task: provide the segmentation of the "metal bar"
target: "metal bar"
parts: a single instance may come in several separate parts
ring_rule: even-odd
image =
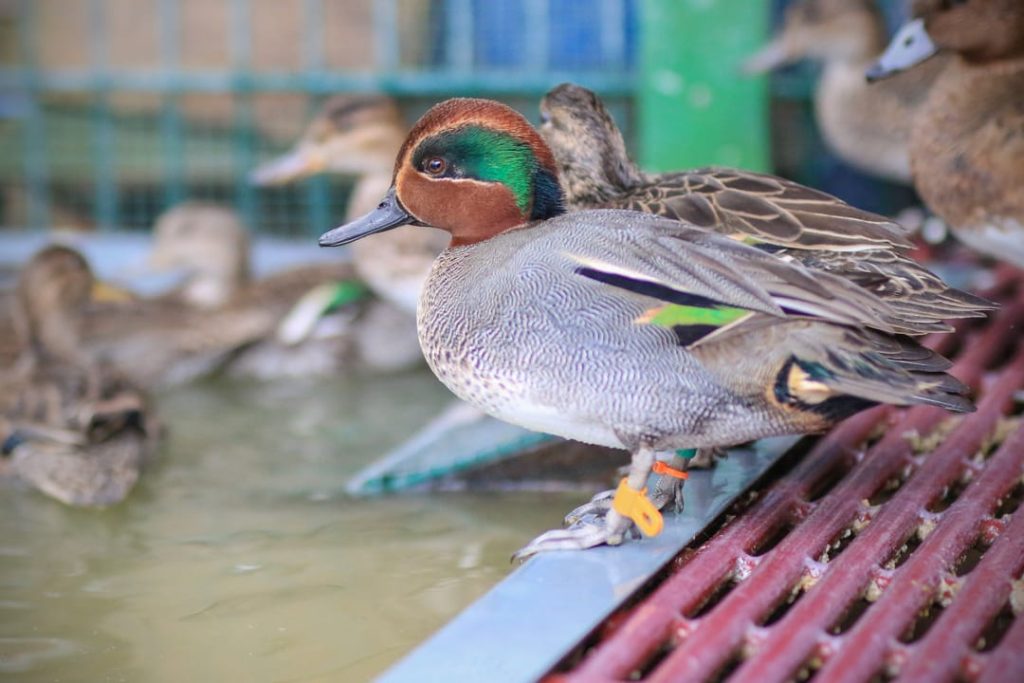
[[[897,547],[921,521],[921,512],[935,495],[964,473],[966,459],[976,452],[993,431],[1008,405],[1012,405],[1014,392],[1024,384],[1024,354],[1023,350],[986,393],[976,412],[964,418],[955,431],[927,459],[927,465],[917,471],[900,492],[851,544],[849,560],[834,563],[811,595],[788,615],[786,621],[799,622],[798,607],[805,617],[821,607],[824,597],[836,602],[840,584],[855,585],[856,578],[881,557],[878,549],[890,539],[896,538]],[[971,543],[980,515],[978,509],[993,501],[968,491],[944,515],[954,521],[941,523],[906,564],[899,567],[887,589],[911,599],[882,601],[860,619],[843,639],[842,648],[819,670],[823,681],[864,681],[876,673],[890,643],[896,639],[917,613],[936,597],[942,573]],[[987,486],[1010,488],[1014,478],[983,476],[971,486],[974,492]],[[758,681],[764,677],[738,675],[736,681]],[[1016,309],[1016,319],[1024,318],[1024,305]],[[792,634],[781,629],[776,635],[792,639]],[[753,660],[745,665],[755,674]],[[999,467],[991,459],[986,469]],[[943,673],[952,678],[956,669]],[[1010,471],[1019,475],[1019,464]],[[965,515],[957,514],[963,509],[970,511]]]
[[[400,46],[399,41],[397,0],[375,0],[373,7],[373,24],[375,65],[378,70],[385,72],[395,71],[400,66]]]
[[[1005,683],[1009,681],[1019,681],[1024,680],[1024,659],[1021,655],[1024,650],[1024,619],[1018,614],[1013,624],[1005,635],[997,648],[989,657],[982,675],[977,679],[977,683]]]
[[[981,634],[979,629],[1001,609],[1012,592],[1013,584],[1005,578],[1018,576],[1024,556],[1024,514],[1019,508],[974,569],[965,577],[962,588],[956,593],[956,597],[914,649],[907,664],[900,672],[905,681],[925,680],[936,671],[954,672],[971,652],[971,646]],[[990,460],[980,480],[971,486],[977,491],[983,481],[990,482],[1004,494],[1006,489],[1019,479],[1024,465],[1024,427],[1018,427],[1014,434],[1007,438]],[[1000,498],[998,490],[987,502],[973,519],[980,524],[993,524],[991,502]],[[1018,650],[1017,659],[1024,659]],[[923,545],[918,552],[926,550]]]
[[[234,116],[232,155],[235,168],[235,203],[246,224],[252,228],[257,228],[257,197],[253,186],[248,180],[248,174],[255,166],[256,160],[254,152],[252,97],[251,49],[250,0],[232,0],[230,13],[231,21],[229,41],[231,62],[233,70],[230,90],[233,94]]]
[[[600,20],[600,41],[604,67],[625,66],[626,49],[625,32],[625,11],[624,0],[600,0],[599,12]]]
[[[303,62],[307,72],[320,73],[324,70],[324,19],[323,0],[304,0],[303,5],[304,19]],[[323,226],[331,224],[329,186],[329,180],[326,174],[319,174],[307,180],[305,184],[308,209],[306,213],[306,232],[311,235],[317,234],[323,230]],[[319,98],[312,96],[310,100],[310,114],[315,113],[311,110],[319,107]]]
[[[89,0],[89,27],[92,67],[97,79],[93,107],[93,160],[95,191],[95,216],[97,224],[104,230],[112,229],[119,223],[118,206],[118,190],[116,182],[115,164],[116,142],[114,125],[110,104],[111,86],[107,77],[110,69],[106,9],[106,0]]]
[[[649,680],[655,683],[683,678],[702,680],[727,663],[729,655],[742,645],[750,629],[769,614],[778,601],[780,593],[787,594],[808,575],[809,558],[818,557],[833,539],[863,514],[861,501],[869,498],[887,481],[912,464],[912,447],[903,435],[912,430],[920,434],[930,433],[947,415],[943,410],[929,406],[917,406],[905,412],[902,420],[887,433],[864,460],[865,465],[854,472],[830,492],[831,504],[819,506],[800,524],[800,534],[789,534],[766,559],[710,613],[679,647],[669,654]],[[994,324],[986,331],[985,342],[979,339],[977,345],[985,349],[962,355],[953,372],[969,384],[976,385],[980,380],[986,363],[996,355],[1005,328]],[[811,650],[815,645],[815,639],[797,631],[814,626],[812,633],[818,632],[817,620],[803,622],[797,621],[785,639],[789,645]],[[827,566],[831,572],[846,567],[853,553]],[[796,604],[787,616],[803,612],[803,607],[815,594],[811,594]],[[886,543],[898,547],[906,537],[884,539]],[[820,585],[816,594],[832,597],[831,604],[837,604],[842,598],[821,593]],[[820,564],[809,571],[812,576],[819,574],[823,568]],[[787,652],[797,658],[794,650],[787,648]],[[862,572],[861,576],[866,582],[868,574]],[[778,636],[782,631],[774,630],[773,635]]]
[[[325,64],[324,43],[324,31],[325,27],[324,18],[323,0],[303,0],[304,34],[302,40],[302,61],[307,72],[318,72],[324,69]]]
[[[38,58],[35,4],[32,0],[21,0],[19,7],[20,26],[18,31],[19,51],[25,68],[20,70],[25,76],[16,83],[5,87],[24,93],[26,99],[24,125],[25,133],[22,145],[23,162],[28,208],[27,222],[29,227],[41,229],[50,227],[50,185],[45,120],[39,100],[41,90],[38,75]]]
[[[458,72],[467,72],[471,70],[475,61],[474,48],[474,28],[472,0],[447,0],[444,5],[444,13],[446,33],[444,42],[445,56],[445,62],[450,68]]]
[[[249,90],[265,92],[292,92],[299,90],[317,94],[337,92],[385,92],[400,96],[488,95],[544,95],[554,82],[583,80],[592,88],[609,97],[634,95],[637,88],[635,76],[626,71],[555,71],[542,73],[501,71],[492,69],[461,72],[452,70],[426,73],[418,71],[325,73],[321,75],[307,75],[284,72],[262,72],[246,74],[245,80]],[[176,92],[221,93],[232,90],[238,77],[233,71],[207,70],[179,74],[172,78],[159,70],[135,69],[114,69],[108,71],[103,81],[119,91],[150,93]],[[87,70],[66,69],[39,73],[37,80],[38,89],[45,92],[73,92],[97,88],[100,81],[96,74]],[[0,69],[0,88],[19,88],[34,75],[25,69]]]
[[[529,70],[542,71],[547,67],[549,60],[550,21],[549,0],[525,0],[524,5],[525,18],[524,22],[525,34],[525,68]]]
[[[164,93],[162,100],[160,126],[165,173],[164,192],[164,200],[167,207],[174,206],[185,198],[184,178],[185,174],[185,136],[180,107],[180,96],[178,90],[171,90]],[[174,79],[180,68],[180,55],[181,23],[179,2],[175,0],[160,0],[158,18],[158,28],[160,43],[161,65],[168,79]]]

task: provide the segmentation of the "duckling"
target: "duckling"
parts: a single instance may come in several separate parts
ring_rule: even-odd
[[[968,2],[942,2],[938,0],[916,0],[913,4],[914,19],[899,32],[868,76],[876,80],[914,66],[912,74],[941,52],[953,54],[915,120],[910,139],[911,163],[916,189],[931,210],[947,222],[959,240],[979,251],[1024,269],[1024,5],[1018,0],[972,0]]]
[[[659,452],[731,445],[771,435],[822,431],[844,417],[877,403],[935,405],[955,411],[972,410],[964,385],[944,372],[950,363],[894,329],[895,316],[887,300],[835,273],[819,270],[688,222],[623,209],[566,212],[555,158],[542,137],[513,109],[491,100],[452,99],[434,106],[417,122],[398,153],[391,187],[373,212],[320,236],[321,246],[337,246],[402,225],[433,226],[449,232],[451,243],[435,262],[422,295],[418,315],[419,340],[431,369],[456,395],[492,415],[527,428],[632,452],[630,469],[604,514],[587,516],[568,529],[549,532],[525,548],[519,556],[552,549],[578,549],[622,542],[634,523],[647,535],[659,534],[664,520],[644,489]],[[896,245],[901,239],[887,223],[851,219],[860,232],[843,237],[844,244]]]
[[[79,253],[67,247],[51,246],[38,253],[24,268],[18,282],[14,307],[16,330],[23,351],[18,361],[3,368],[0,386],[0,440],[2,444],[1,476],[21,480],[65,504],[79,506],[104,506],[119,502],[130,492],[153,451],[159,430],[145,395],[110,366],[95,360],[83,349],[78,331],[94,280],[88,264]]]
[[[873,292],[885,301],[897,317],[889,323],[900,333],[913,335],[951,330],[945,319],[982,316],[994,306],[976,296],[953,288],[902,253],[910,246],[898,225],[884,217],[856,209],[834,197],[778,177],[724,168],[709,168],[653,175],[644,173],[628,158],[621,132],[599,98],[586,88],[568,83],[555,87],[542,99],[540,132],[554,154],[568,205],[573,208],[624,208],[647,212],[692,223],[799,262],[811,269],[832,273]]]
[[[394,158],[405,136],[406,128],[396,104],[392,99],[381,95],[338,95],[328,99],[290,152],[257,168],[250,177],[257,185],[279,185],[324,172],[357,176],[348,206],[347,219],[351,220],[369,211],[390,185]],[[379,297],[414,317],[420,291],[435,257],[443,250],[448,239],[439,231],[402,228],[386,234],[352,245],[353,264],[357,274]],[[410,336],[415,333],[410,323]]]
[[[89,304],[82,319],[82,345],[91,354],[113,364],[139,385],[149,387],[181,384],[224,370],[244,351],[272,335],[288,306],[310,286],[345,273],[337,268],[305,279],[301,275],[277,292],[269,282],[250,292],[248,285],[248,239],[239,221],[230,211],[201,204],[187,204],[167,212],[158,222],[155,253],[150,257],[157,268],[185,268],[186,281],[176,290],[161,297]]]
[[[266,378],[319,374],[363,363],[375,369],[400,369],[421,362],[415,342],[390,333],[406,319],[362,302],[363,287],[355,280],[349,264],[315,264],[292,268],[258,280],[251,279],[249,234],[235,211],[215,205],[189,201],[164,213],[155,225],[150,265],[159,270],[185,270],[186,281],[159,304],[164,310],[175,303],[188,309],[177,316],[191,318],[192,343],[224,352],[211,369],[198,364],[203,374],[214,368],[233,375]],[[116,358],[147,354],[147,348],[137,346],[138,337],[116,347],[110,354]],[[341,316],[317,323],[319,313],[328,307],[349,305]],[[305,318],[296,332],[296,313]],[[199,331],[212,336],[197,339]]]
[[[911,123],[943,65],[937,62],[927,67],[880,84],[868,84],[863,73],[883,50],[887,42],[886,26],[874,0],[802,0],[788,6],[782,30],[769,44],[747,61],[744,68],[748,73],[761,73],[804,58],[820,60],[824,67],[814,93],[815,116],[825,142],[838,157],[863,172],[907,185],[912,182],[908,148]]]

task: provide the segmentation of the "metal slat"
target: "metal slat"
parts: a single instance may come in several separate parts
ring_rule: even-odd
[[[456,72],[468,72],[472,69],[474,62],[474,46],[473,33],[474,25],[472,0],[447,0],[444,4],[444,16],[446,33],[444,42],[445,60],[448,67]]]
[[[954,671],[971,653],[971,644],[980,637],[979,626],[996,615],[1010,597],[1014,585],[1005,577],[1019,575],[1024,561],[1024,514],[1014,514],[977,566],[965,578],[952,603],[943,613],[921,641],[915,645],[913,653],[900,674],[907,680],[923,680],[932,671]],[[980,525],[991,525],[999,522],[990,517],[992,511],[984,504],[1005,494],[1005,487],[1020,479],[1024,465],[1024,428],[1018,427],[993,456],[982,477],[962,499],[983,503],[969,506],[974,510],[965,511],[967,519]],[[1023,664],[1021,650],[1017,650],[1018,668]],[[985,668],[1000,665],[989,659]],[[957,500],[956,505],[962,508],[969,507]],[[1021,680],[1020,673],[1009,680]],[[897,589],[895,582],[888,590]],[[1005,639],[999,647],[1007,647]]]
[[[600,0],[599,12],[600,20],[600,32],[601,50],[605,67],[624,64],[626,57],[626,44],[624,27],[626,19],[624,0]]]
[[[233,157],[235,169],[235,204],[247,225],[257,226],[257,196],[247,174],[257,165],[254,147],[252,93],[254,89],[250,70],[251,60],[250,0],[231,0],[229,45],[233,74],[230,90],[234,95]]]
[[[95,190],[95,219],[100,228],[106,230],[112,229],[119,224],[118,199],[118,189],[116,183],[115,132],[110,103],[111,84],[107,78],[110,66],[108,45],[109,45],[106,11],[106,0],[89,0],[89,27],[92,67],[96,80],[92,112],[94,133],[93,142],[93,166]]]
[[[857,578],[871,576],[880,558],[891,556],[922,521],[920,515],[936,490],[949,485],[963,473],[963,460],[974,453],[995,427],[1004,407],[1024,380],[1024,354],[986,395],[977,412],[968,416],[958,428],[911,478],[900,492],[850,545],[842,560],[832,563],[812,593],[803,598],[773,630],[772,636],[763,643],[758,655],[745,663],[733,680],[749,683],[779,676],[796,669],[809,654],[783,644],[802,638],[811,646],[835,617],[835,607],[852,603],[864,586]],[[875,673],[888,640],[880,635],[887,632],[894,641],[916,612],[924,606],[921,601],[909,600],[900,602],[879,600],[879,604],[860,620],[849,635],[844,637],[837,653],[820,672],[824,681],[863,681]],[[947,535],[957,533],[956,527],[941,527],[911,559],[912,565],[901,567],[885,590],[925,597],[926,586],[934,582],[936,590],[942,568],[956,560],[959,550],[950,558],[930,549]],[[969,546],[973,538],[966,530],[963,546]],[[915,572],[911,570],[923,563],[929,564]],[[887,615],[890,619],[879,621],[880,615]]]
[[[325,70],[324,35],[324,13],[323,0],[303,0],[304,27],[303,46],[303,64],[307,73],[319,75]],[[325,226],[333,224],[330,212],[329,180],[325,175],[318,175],[305,181],[305,192],[308,208],[306,215],[306,231],[310,236],[322,232]],[[309,114],[314,115],[320,104],[316,96],[311,96]]]
[[[373,7],[373,24],[375,64],[378,70],[386,72],[396,71],[400,64],[400,51],[398,29],[398,15],[397,0],[375,0]]]
[[[4,87],[24,93],[25,109],[23,123],[25,134],[22,145],[28,208],[27,222],[29,226],[38,229],[49,228],[51,223],[49,172],[46,152],[47,134],[42,110],[39,100],[42,87],[37,68],[37,27],[35,6],[32,0],[21,0],[19,7],[20,26],[18,31],[19,51],[26,68],[18,70],[20,75]]]
[[[160,129],[162,141],[163,166],[166,174],[164,182],[164,202],[167,207],[174,206],[185,198],[184,178],[185,174],[185,160],[184,155],[185,141],[183,124],[180,107],[180,92],[176,89],[172,89],[163,94],[161,106]],[[181,20],[179,2],[175,0],[160,0],[157,25],[160,43],[161,65],[168,79],[173,79],[180,71]]]
[[[524,25],[528,28],[525,32],[525,47],[526,57],[524,67],[528,70],[543,71],[548,65],[549,42],[551,33],[550,26],[551,13],[548,0],[524,0]]]

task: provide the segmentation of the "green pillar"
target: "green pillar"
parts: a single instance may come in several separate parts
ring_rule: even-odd
[[[642,166],[655,172],[711,165],[722,165],[762,171],[770,169],[766,79],[745,77],[738,71],[744,59],[763,45],[768,28],[768,3],[745,0],[642,0],[638,133]]]

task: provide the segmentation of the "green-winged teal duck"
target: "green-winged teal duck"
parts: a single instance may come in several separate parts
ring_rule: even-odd
[[[79,327],[94,280],[85,259],[73,249],[53,245],[38,253],[24,268],[17,285],[14,305],[15,327],[22,353],[0,370],[0,440],[3,446],[0,473],[6,478],[19,480],[68,505],[103,506],[119,502],[130,492],[153,449],[158,429],[145,395],[115,369],[91,357],[80,344]]]
[[[860,170],[873,175],[906,184],[912,183],[908,148],[911,124],[942,66],[939,60],[929,66],[883,83],[869,84],[863,73],[883,51],[888,41],[884,20],[874,0],[799,0],[787,8],[782,28],[772,41],[746,62],[747,72],[760,73],[803,59],[819,60],[824,66],[814,91],[815,118],[825,142],[838,157]]]
[[[566,213],[555,160],[546,143],[521,115],[501,103],[477,99],[453,99],[432,107],[414,126],[397,156],[392,186],[374,211],[319,238],[322,246],[336,246],[402,225],[433,226],[449,232],[452,241],[432,267],[418,309],[419,340],[432,371],[458,396],[497,417],[530,428],[589,443],[627,449],[633,454],[630,469],[605,514],[587,515],[569,529],[547,532],[523,552],[620,543],[634,522],[648,534],[660,532],[660,507],[671,497],[646,498],[645,487],[659,452],[731,445],[770,435],[821,431],[846,416],[873,404],[930,404],[961,412],[973,409],[962,384],[945,373],[949,362],[894,331],[898,316],[885,299],[839,274],[820,270],[688,223],[633,211],[589,210]],[[890,244],[889,225],[858,221],[869,244]]]
[[[875,80],[912,67],[911,73],[928,65],[914,66],[942,53],[953,53],[914,122],[909,144],[915,187],[930,209],[947,222],[961,241],[981,252],[1024,268],[1024,4],[1017,0],[975,0],[967,1],[917,0],[912,4],[915,18],[900,31],[869,75]]]

